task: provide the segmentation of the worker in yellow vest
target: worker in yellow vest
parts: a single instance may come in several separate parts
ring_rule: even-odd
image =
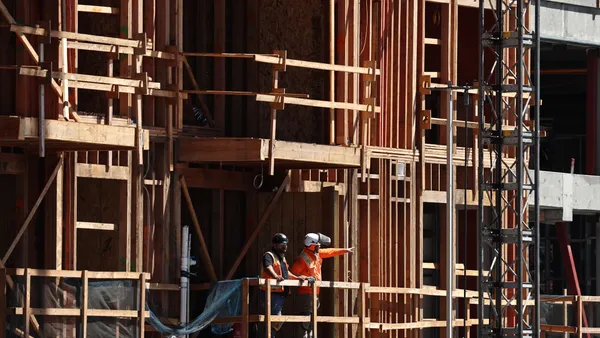
[[[262,271],[261,278],[268,279],[276,279],[278,283],[288,279],[295,280],[293,279],[305,281],[305,277],[295,275],[289,271],[289,267],[285,257],[287,251],[288,239],[286,235],[282,233],[276,233],[272,239],[272,248],[263,254],[262,265]],[[285,287],[280,285],[273,285],[271,288],[271,315],[281,315],[285,300],[290,293],[289,287]],[[262,285],[259,292],[259,300],[261,311],[261,315],[265,313],[266,286]],[[274,338],[276,333],[282,326],[284,322],[280,322],[271,324],[271,337]],[[260,323],[259,328],[259,338],[266,337],[266,332],[264,323]]]
[[[322,280],[322,274],[321,269],[323,259],[329,258],[349,253],[353,253],[354,248],[337,248],[321,249],[321,246],[328,246],[332,243],[330,238],[320,233],[308,233],[304,239],[304,249],[294,262],[290,270],[293,274],[306,276],[310,283]],[[312,315],[312,287],[308,286],[301,286],[298,290],[297,302],[299,314],[304,316],[308,316]],[[313,331],[309,322],[301,323],[301,332],[300,337],[307,338],[313,337]],[[321,305],[317,295],[317,308]],[[316,291],[318,296],[320,290],[317,286]]]

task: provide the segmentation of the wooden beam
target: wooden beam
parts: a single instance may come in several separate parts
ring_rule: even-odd
[[[185,162],[202,162],[259,163],[265,162],[269,157],[269,139],[229,138],[204,138],[192,139],[180,138],[180,151],[179,160]],[[315,168],[320,167],[324,168],[340,166],[345,167],[360,167],[360,148],[312,144],[282,141],[275,141],[275,161],[285,161],[299,166],[306,165]]]
[[[47,147],[50,147],[50,141],[55,141],[65,145],[72,143],[77,146],[85,145],[91,147],[96,146],[104,148],[113,146],[117,148],[129,148],[133,149],[136,145],[135,140],[135,129],[131,126],[125,126],[109,125],[86,123],[82,122],[78,123],[56,120],[45,120],[45,133]],[[28,141],[37,140],[39,134],[37,118],[24,117],[0,117],[0,129],[5,129],[5,125],[11,125],[15,121],[19,121],[20,125],[14,132],[11,139],[7,137],[0,140],[13,141]],[[149,145],[149,134],[146,130],[144,133],[144,140],[145,150]]]
[[[51,75],[54,78],[64,80],[71,80],[102,84],[109,84],[139,88],[161,89],[161,84],[157,82],[147,82],[143,79],[131,79],[93,75],[82,74],[53,71]],[[35,76],[44,78],[48,76],[48,71],[43,69],[35,69],[26,67],[22,67],[18,71],[19,75]]]
[[[78,221],[75,229],[101,230],[104,231],[114,231],[116,227],[114,223],[106,223],[88,222],[84,222]]]
[[[29,213],[24,223],[18,233],[16,237],[7,251],[2,260],[2,265],[4,266],[9,257],[27,228],[32,219],[53,182],[57,175],[59,170],[62,166],[64,162],[64,158],[61,156],[53,172],[39,196],[36,202]]]
[[[119,8],[110,7],[106,6],[88,5],[77,4],[77,11],[80,12],[98,13],[101,14],[119,14]]]
[[[202,260],[203,258],[204,265],[210,277],[211,281],[216,282],[218,279],[208,251],[208,249],[198,220],[195,211],[184,176],[180,176],[180,181],[182,188],[193,223],[201,246]]]
[[[326,101],[291,97],[284,97],[284,104],[298,105],[310,107],[327,108],[346,109],[364,111],[364,112],[371,111],[375,113],[380,113],[382,109],[378,106],[375,107],[364,104]],[[280,97],[275,95],[263,94],[256,94],[256,101],[270,103],[277,103],[281,101]]]
[[[49,34],[53,38],[59,39],[64,38],[71,40],[104,44],[116,45],[125,47],[142,48],[151,49],[152,46],[150,42],[145,44],[143,40],[139,40],[118,38],[88,34],[51,30]],[[23,26],[15,24],[11,24],[10,29],[14,32],[21,34],[28,34],[38,36],[48,36],[47,30],[43,28],[38,28],[27,26]]]
[[[128,167],[124,166],[112,166],[108,167],[104,165],[96,164],[81,163],[77,163],[77,177],[88,178],[100,179],[123,180],[123,181],[128,179],[130,175],[130,171]]]
[[[68,41],[67,45],[69,49],[84,50],[98,52],[131,55],[135,55],[139,53],[139,51],[132,47],[126,47],[113,44],[103,44],[93,43],[74,41]],[[162,51],[151,50],[147,50],[141,54],[145,57],[150,57],[159,59],[170,60],[176,60],[176,54]]]
[[[265,210],[261,218],[254,231],[250,236],[246,242],[231,269],[227,275],[225,280],[230,280],[233,276],[241,263],[247,252],[250,247],[260,232],[262,228],[266,223],[272,211],[279,200],[281,196],[288,186],[291,179],[291,175],[287,175]]]

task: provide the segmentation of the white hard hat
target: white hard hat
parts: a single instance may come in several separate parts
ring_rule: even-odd
[[[305,236],[304,241],[304,245],[307,247],[314,244],[318,244],[319,242],[319,235],[315,233],[309,233]]]

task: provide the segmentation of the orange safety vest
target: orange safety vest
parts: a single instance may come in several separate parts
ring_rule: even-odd
[[[270,254],[273,259],[273,263],[272,267],[277,275],[282,275],[281,263],[277,255],[274,255],[272,252],[268,251],[262,255]],[[271,292],[284,292],[285,288],[281,285],[271,285]],[[262,271],[261,278],[266,279],[273,279],[271,275],[267,271],[263,266]],[[288,270],[289,272],[289,267],[284,255],[283,262]],[[261,290],[266,291],[266,286],[262,285],[260,288]]]
[[[290,271],[295,275],[298,276],[314,277],[316,281],[322,281],[322,263],[323,259],[342,255],[347,251],[343,249],[332,248],[328,249],[320,249],[318,254],[316,254],[312,251],[305,248],[296,259]],[[298,288],[298,294],[312,294],[312,286],[302,286]],[[316,288],[318,295],[320,292],[320,287]]]

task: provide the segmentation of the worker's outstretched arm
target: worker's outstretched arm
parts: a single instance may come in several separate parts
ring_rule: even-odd
[[[320,257],[324,259],[342,255],[348,253],[353,253],[354,249],[355,248],[328,248],[324,249],[320,249],[319,252]]]

